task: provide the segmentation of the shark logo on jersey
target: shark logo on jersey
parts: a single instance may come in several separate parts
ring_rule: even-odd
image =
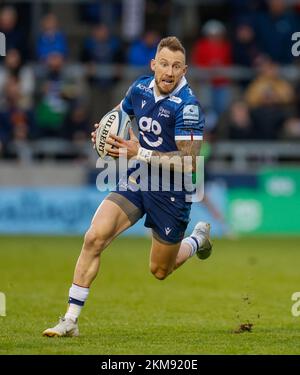
[[[183,120],[199,120],[199,109],[197,105],[185,105],[183,109]]]
[[[161,106],[160,105],[159,110],[158,117],[162,116],[168,118],[170,117],[170,111],[166,109]]]
[[[141,108],[143,109],[143,108],[146,104],[146,100],[142,100]]]

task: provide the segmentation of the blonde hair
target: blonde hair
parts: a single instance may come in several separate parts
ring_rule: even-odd
[[[168,36],[170,37],[162,38],[157,47],[157,53],[161,51],[163,48],[167,48],[173,52],[180,51],[185,55],[185,49],[177,37],[173,36]]]

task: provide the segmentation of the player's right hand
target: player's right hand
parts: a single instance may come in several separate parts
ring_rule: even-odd
[[[95,148],[96,136],[96,131],[99,126],[99,123],[95,123],[97,124],[94,124],[95,129],[92,133],[91,131],[91,140],[93,144],[94,149]]]

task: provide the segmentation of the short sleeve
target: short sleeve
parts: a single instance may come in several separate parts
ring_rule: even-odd
[[[121,105],[121,109],[125,112],[130,116],[134,116],[133,105],[132,98],[133,92],[136,86],[140,80],[138,78],[129,88],[126,93],[124,98],[123,99],[120,104]]]
[[[178,109],[176,113],[175,126],[175,141],[182,140],[202,140],[205,122],[205,117],[200,105],[197,101],[193,101],[189,102],[184,102]]]
[[[125,112],[130,116],[132,116],[134,115],[132,101],[132,92],[134,85],[133,83],[127,91],[124,98],[123,99],[120,104],[121,105],[121,109]]]

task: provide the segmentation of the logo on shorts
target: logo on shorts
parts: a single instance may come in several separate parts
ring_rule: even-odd
[[[166,235],[168,236],[172,229],[173,228],[166,227],[165,230]]]

